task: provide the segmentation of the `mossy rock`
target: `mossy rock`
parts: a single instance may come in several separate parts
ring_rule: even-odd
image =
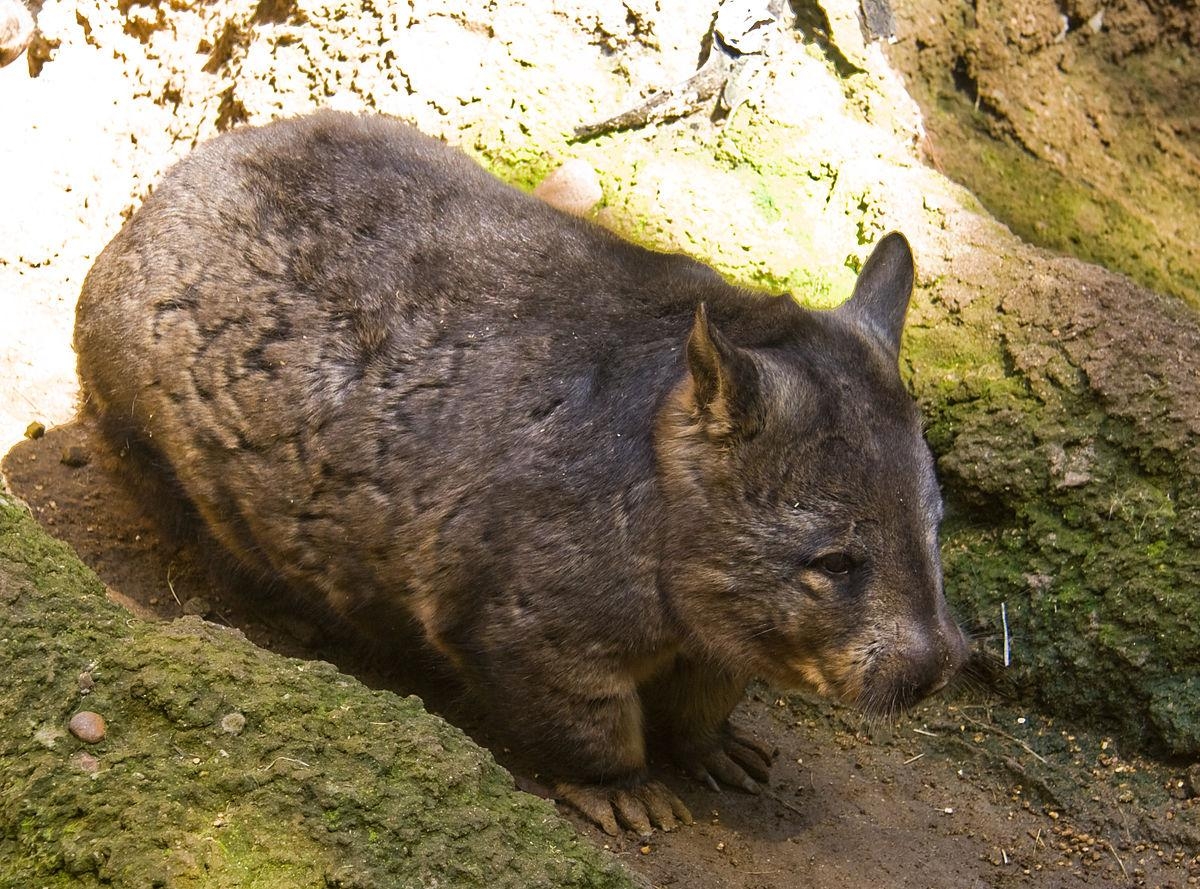
[[[419,700],[368,689],[327,664],[283,658],[251,645],[240,633],[189,617],[164,625],[143,623],[106,599],[103,585],[66,546],[48,538],[18,504],[0,495],[0,668],[6,678],[0,697],[0,886],[237,887],[296,889],[303,887],[629,887],[635,883],[616,862],[583,842],[546,801],[515,791],[510,775],[458,730],[424,710]],[[102,741],[86,745],[67,731],[69,718],[80,709],[101,713],[108,725]]]
[[[942,312],[935,324],[909,331],[907,356],[911,383],[929,418],[928,437],[936,453],[950,507],[943,549],[948,594],[997,654],[1002,650],[1002,605],[1007,618],[1011,664],[1006,672],[1015,689],[1044,709],[1098,725],[1152,752],[1193,757],[1200,753],[1200,561],[1200,383],[1191,364],[1200,347],[1200,319],[1188,306],[1082,262],[1042,257],[1035,272],[1010,260],[965,273],[987,279],[991,287],[965,306],[949,298],[963,283],[934,290]]]

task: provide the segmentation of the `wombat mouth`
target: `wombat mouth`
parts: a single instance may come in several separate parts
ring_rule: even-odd
[[[942,669],[932,675],[918,671],[900,671],[898,675],[889,676],[882,669],[866,677],[861,690],[851,702],[870,719],[890,719],[912,708],[919,703],[949,686],[958,675],[960,667],[956,665],[949,669]]]
[[[850,666],[840,672],[829,668],[837,663],[822,664],[814,660],[797,658],[787,663],[782,671],[777,663],[768,678],[787,687],[811,692],[823,698],[853,707],[872,720],[884,720],[893,718],[947,687],[955,677],[953,673],[944,674],[932,681],[904,674],[890,678],[880,664],[864,666],[856,661],[848,665],[843,660],[842,667]]]
[[[856,699],[861,689],[856,683],[846,683],[828,675],[816,661],[807,659],[795,659],[786,665],[786,673],[779,678],[790,687],[796,687],[811,691],[824,698],[845,701],[852,701]]]

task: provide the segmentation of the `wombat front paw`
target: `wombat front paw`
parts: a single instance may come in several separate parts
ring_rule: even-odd
[[[610,835],[617,836],[620,826],[634,831],[641,836],[649,835],[654,827],[668,832],[681,824],[690,825],[695,822],[687,807],[673,792],[657,781],[649,781],[630,788],[612,788],[599,785],[563,783],[557,785],[555,795],[575,808]]]
[[[706,784],[713,790],[719,792],[722,784],[738,788],[750,793],[760,793],[760,785],[769,782],[771,764],[778,751],[771,746],[732,726],[726,726],[719,744],[716,748],[696,757],[687,765],[694,776]]]

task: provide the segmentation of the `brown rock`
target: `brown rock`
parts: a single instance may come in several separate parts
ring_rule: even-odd
[[[89,753],[81,751],[74,754],[71,758],[71,763],[74,767],[87,774],[94,774],[98,772],[100,767],[100,762],[96,757]]]
[[[572,158],[546,177],[534,190],[534,195],[557,209],[578,216],[585,216],[602,199],[603,193],[598,177],[594,169],[584,161]]]
[[[1190,797],[1195,798],[1200,797],[1200,762],[1189,767],[1185,775],[1186,786],[1189,793]]]
[[[211,602],[206,598],[198,596],[192,597],[183,602],[182,607],[182,611],[184,615],[204,617],[211,613],[212,609]]]
[[[79,739],[87,743],[97,743],[105,737],[106,729],[105,721],[101,715],[91,711],[80,711],[73,715],[68,725],[70,732]]]

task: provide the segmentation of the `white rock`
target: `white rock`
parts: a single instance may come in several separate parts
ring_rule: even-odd
[[[565,212],[579,216],[588,214],[602,198],[603,194],[598,175],[592,167],[581,159],[570,159],[547,176],[534,190],[534,195],[554,207]]]
[[[20,57],[32,39],[34,28],[33,18],[21,0],[0,0],[0,68]]]

